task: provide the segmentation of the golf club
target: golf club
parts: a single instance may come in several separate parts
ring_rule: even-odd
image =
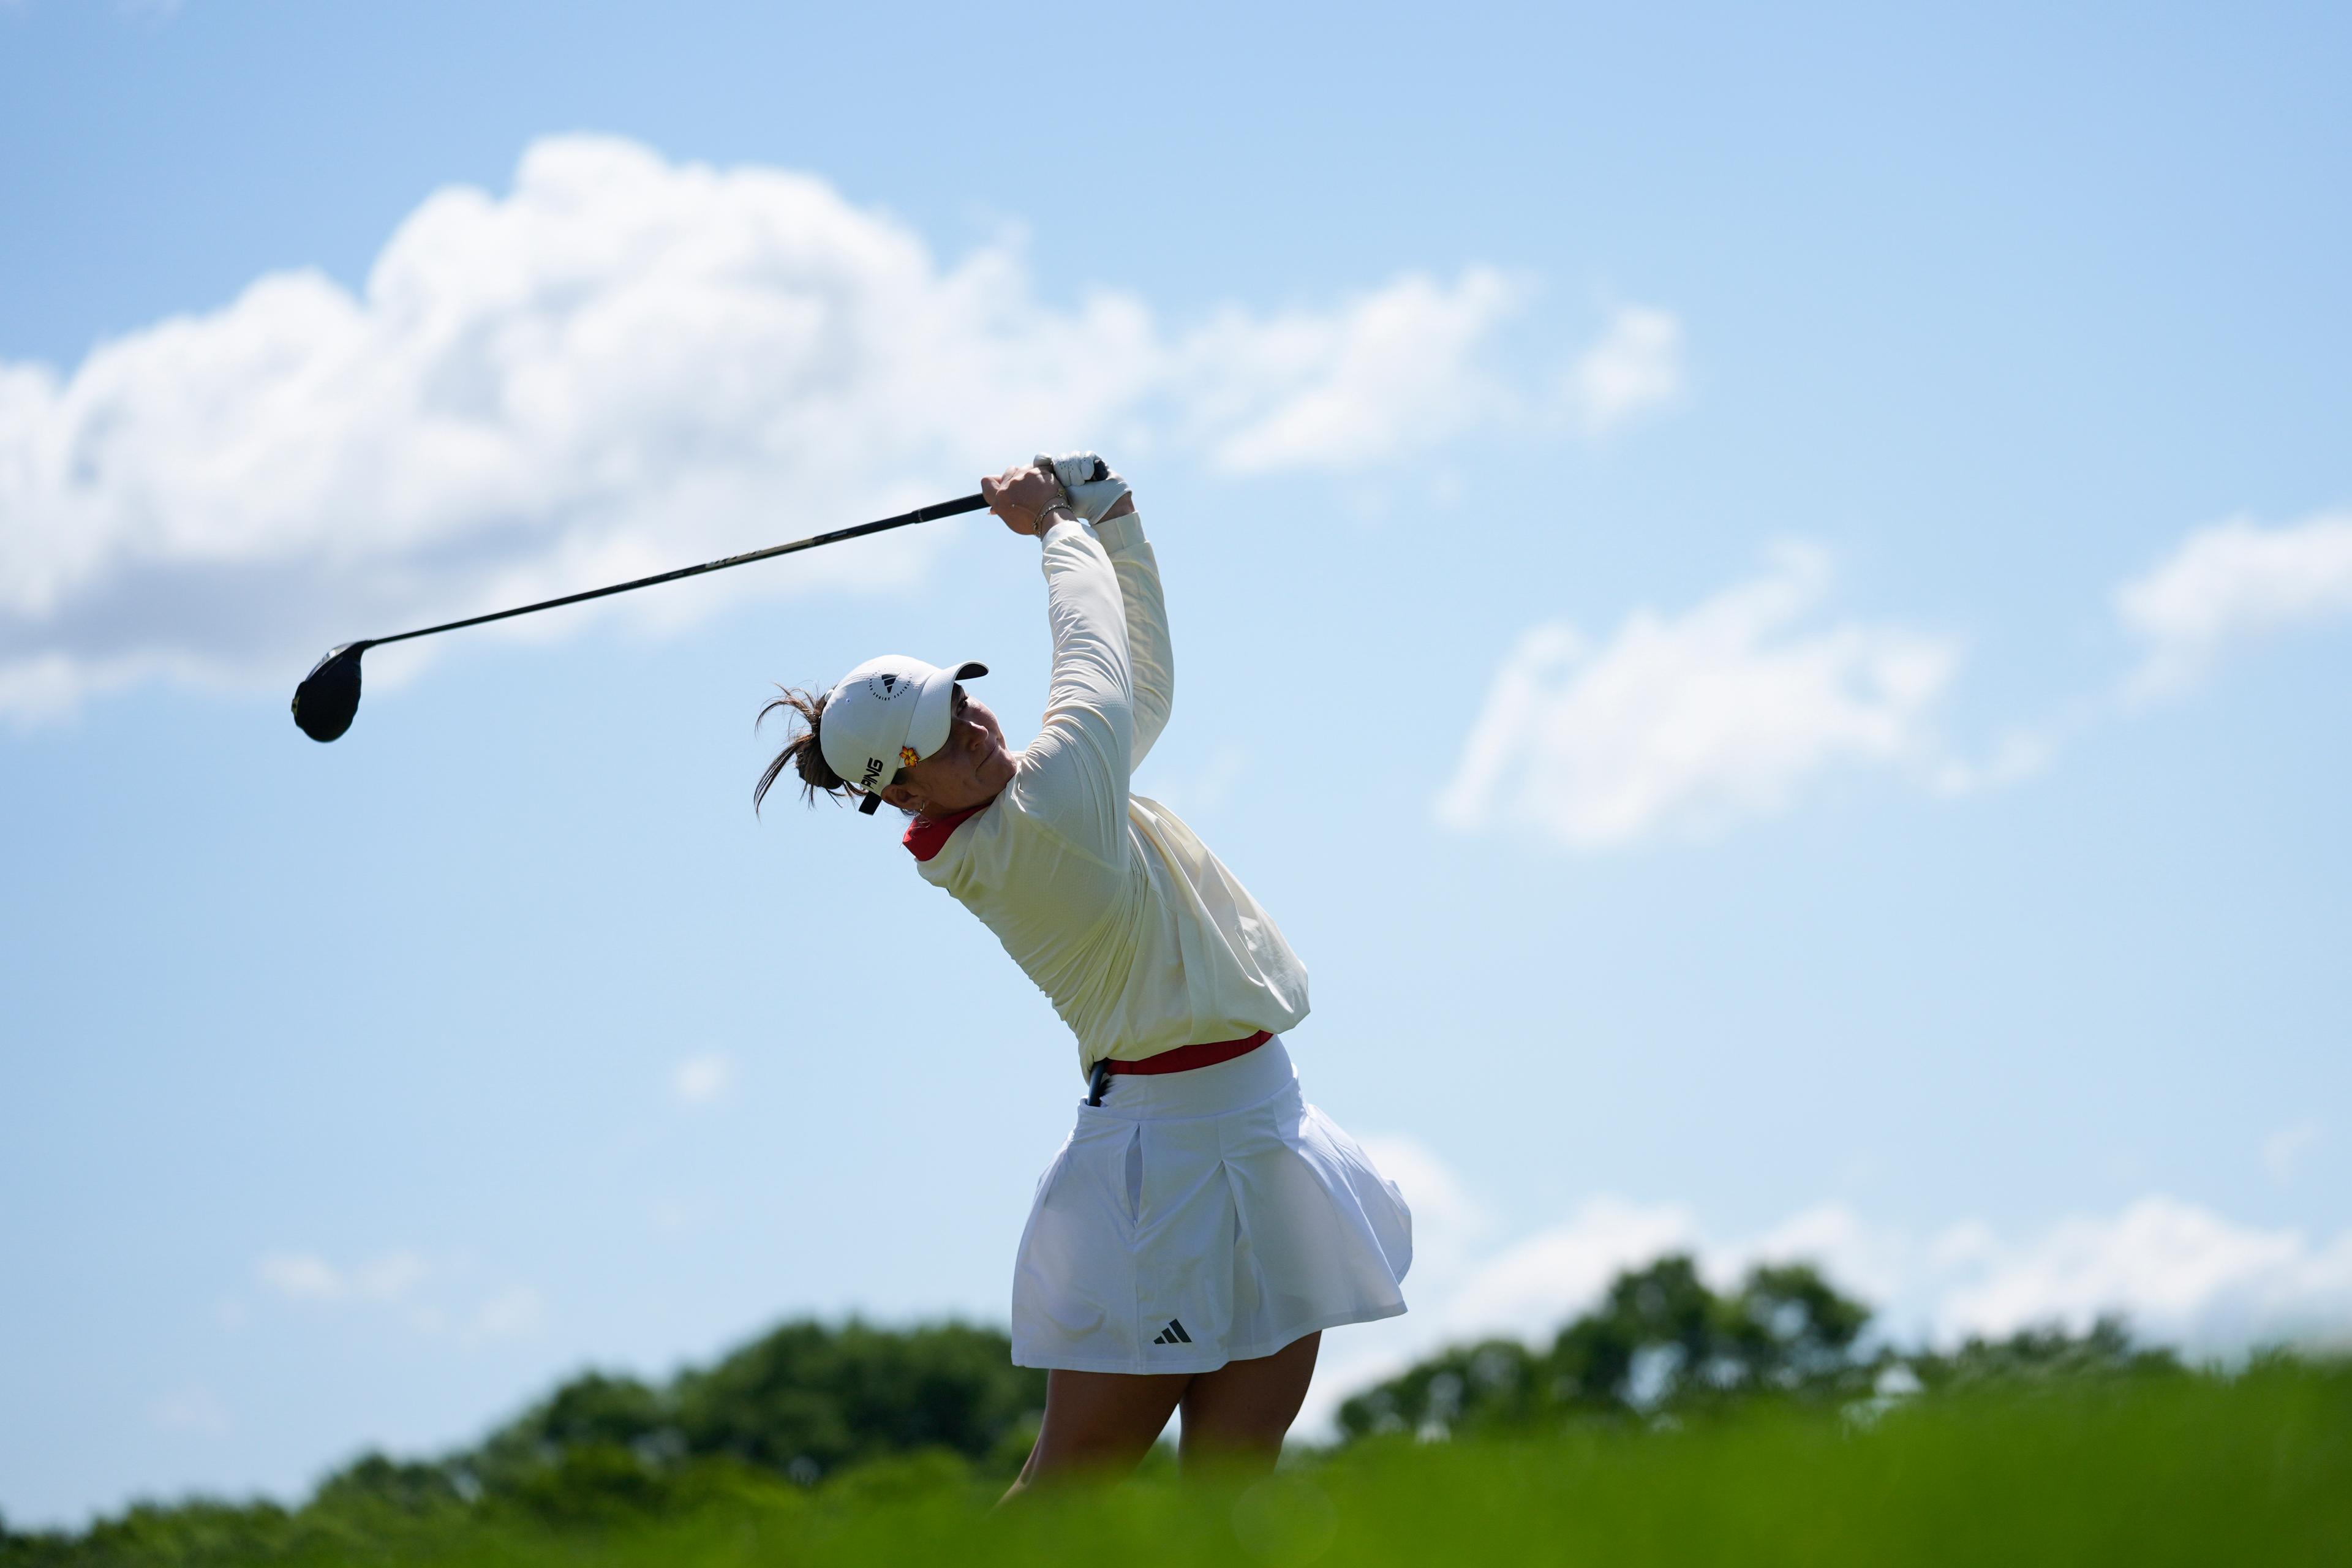
[[[361,656],[369,648],[592,600],[883,531],[985,509],[986,500],[977,493],[887,518],[643,578],[378,638],[358,640],[332,648],[299,684],[290,706],[297,727],[315,741],[327,743],[341,737],[352,722],[361,696]]]

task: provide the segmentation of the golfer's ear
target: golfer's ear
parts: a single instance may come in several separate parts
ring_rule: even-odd
[[[884,803],[898,809],[920,813],[926,804],[923,798],[905,784],[893,783],[885,786],[880,793]]]

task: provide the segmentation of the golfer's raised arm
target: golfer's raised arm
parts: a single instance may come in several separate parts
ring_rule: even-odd
[[[1048,702],[1039,734],[1024,753],[1013,788],[1027,813],[1079,849],[1111,865],[1125,858],[1129,762],[1134,747],[1133,701],[1125,614],[1117,574],[1092,527],[1057,508],[1045,517],[1043,568],[1046,579],[1053,660]]]
[[[1129,649],[1133,712],[1133,742],[1129,769],[1139,767],[1166,725],[1172,705],[1174,681],[1171,641],[1156,555],[1142,531],[1139,514],[1131,510],[1125,514],[1107,517],[1097,527],[1097,536],[1114,567],[1121,594]]]

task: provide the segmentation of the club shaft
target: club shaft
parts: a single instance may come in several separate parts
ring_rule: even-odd
[[[374,647],[477,626],[608,596],[749,563],[871,534],[985,509],[987,501],[978,493],[926,506],[905,513],[691,566],[529,605],[369,640],[364,646]]]

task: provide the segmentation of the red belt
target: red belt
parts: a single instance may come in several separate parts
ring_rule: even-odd
[[[1113,1075],[1154,1075],[1181,1072],[1222,1064],[1252,1052],[1273,1037],[1269,1031],[1260,1030],[1245,1038],[1220,1042],[1188,1044],[1147,1058],[1129,1060],[1110,1058],[1099,1058],[1097,1065]]]

